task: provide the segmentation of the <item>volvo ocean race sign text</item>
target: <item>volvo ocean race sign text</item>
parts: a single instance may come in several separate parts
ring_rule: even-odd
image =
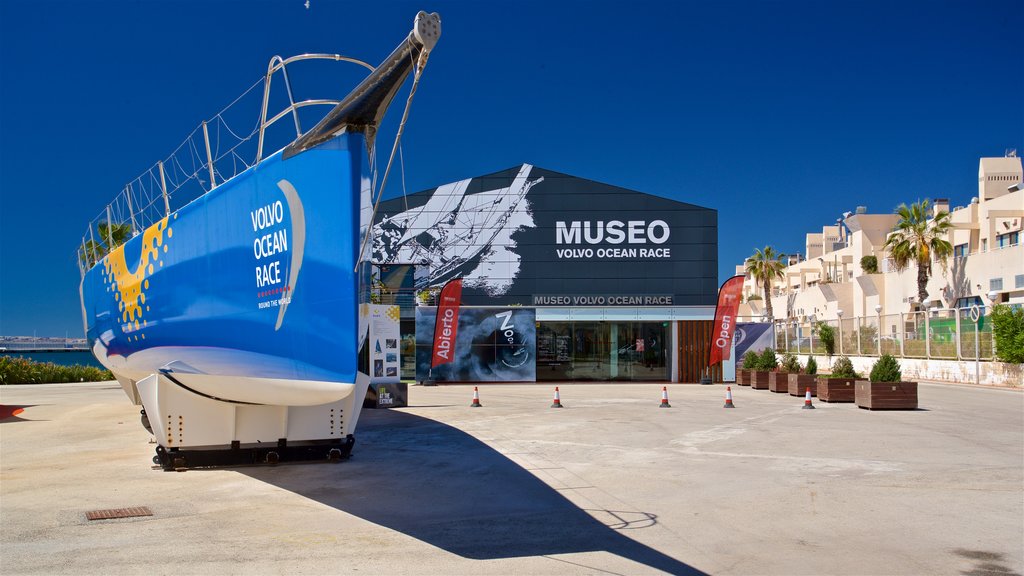
[[[601,258],[624,259],[671,258],[671,249],[667,247],[655,247],[668,241],[671,233],[669,226],[664,220],[631,220],[627,221],[612,220],[608,221],[557,221],[555,227],[556,245],[580,245],[584,247],[576,248],[556,248],[556,256],[560,259],[582,259]],[[591,249],[588,245],[597,246]]]

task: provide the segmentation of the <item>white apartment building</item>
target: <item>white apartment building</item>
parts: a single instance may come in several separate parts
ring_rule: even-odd
[[[773,313],[776,320],[792,319],[801,323],[846,318],[907,313],[924,309],[968,307],[972,304],[1011,303],[1024,304],[1024,247],[1022,243],[1024,215],[1024,191],[1021,158],[1010,152],[1003,158],[980,158],[977,196],[966,206],[950,208],[948,200],[936,198],[933,210],[950,211],[952,225],[948,239],[954,247],[954,255],[943,265],[934,262],[926,302],[918,302],[917,267],[912,264],[902,272],[896,272],[883,247],[899,218],[894,214],[870,214],[862,207],[818,232],[806,234],[806,260],[792,263],[784,269],[785,279],[774,282],[771,289]],[[765,315],[764,301],[746,298],[755,294],[763,298],[764,289],[748,277],[744,285],[744,300],[739,316],[758,318]],[[868,274],[861,266],[862,256],[877,257],[878,273]],[[736,274],[745,273],[741,264]]]

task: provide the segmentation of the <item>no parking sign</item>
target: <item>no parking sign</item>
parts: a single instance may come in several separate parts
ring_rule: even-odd
[[[977,330],[982,330],[984,325],[984,316],[981,311],[981,307],[976,304],[971,306],[970,311],[970,315],[971,319],[975,322],[977,326]]]

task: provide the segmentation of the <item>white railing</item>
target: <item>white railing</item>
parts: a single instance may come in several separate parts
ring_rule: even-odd
[[[890,354],[896,357],[959,360],[994,359],[995,342],[990,319],[991,308],[982,308],[983,317],[982,328],[979,333],[976,322],[970,317],[970,308],[934,309],[927,311],[848,318],[815,322],[792,319],[775,321],[776,348],[782,352],[823,355],[827,352],[816,327],[822,323],[834,329],[834,355],[859,356],[876,356]]]
[[[82,276],[111,250],[171,213],[173,207],[181,207],[262,161],[269,128],[283,118],[291,115],[296,133],[287,137],[287,144],[302,135],[299,111],[308,107],[337,105],[340,100],[324,99],[295,100],[287,66],[297,61],[320,60],[354,63],[373,71],[373,66],[359,60],[335,54],[305,54],[285,59],[275,55],[270,61],[266,74],[211,119],[201,122],[170,155],[152,166],[126,185],[104,209],[89,222],[77,250],[76,259]],[[280,111],[268,118],[272,81],[279,72],[282,77],[288,102]]]

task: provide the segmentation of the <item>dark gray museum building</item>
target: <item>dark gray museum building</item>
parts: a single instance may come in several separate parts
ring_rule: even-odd
[[[375,269],[374,293],[380,302],[401,305],[403,377],[456,381],[628,380],[697,382],[707,363],[707,346],[718,290],[717,211],[523,164],[500,172],[472,178],[381,203],[375,220],[373,250]],[[432,299],[446,282],[459,277],[464,282],[457,345],[459,359],[430,371],[430,349],[436,312]],[[732,379],[732,364],[714,371],[715,380]]]

